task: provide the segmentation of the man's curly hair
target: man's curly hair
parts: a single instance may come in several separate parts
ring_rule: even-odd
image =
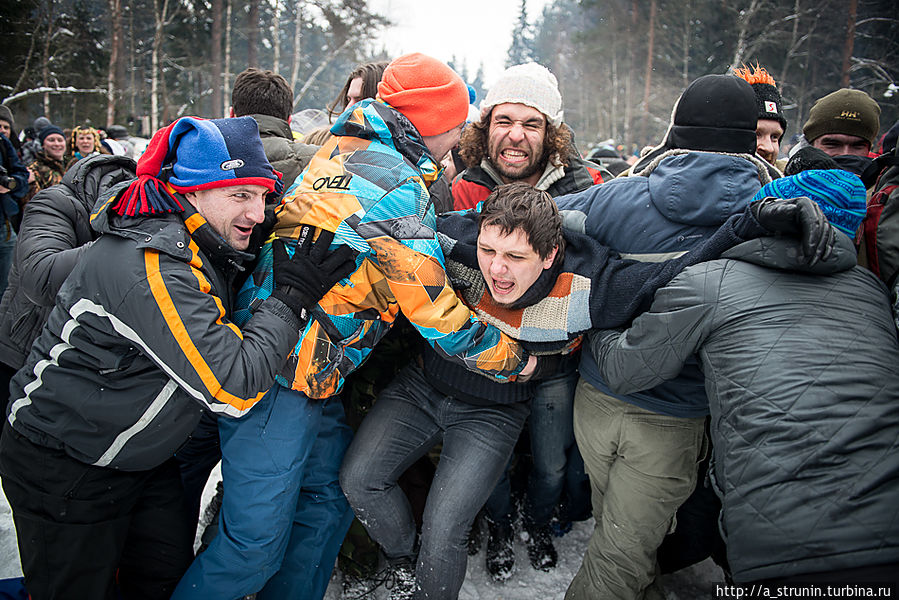
[[[470,123],[463,130],[460,143],[460,155],[465,164],[469,168],[479,165],[484,158],[488,158],[488,143],[489,127],[492,116],[492,109],[478,121]],[[554,126],[547,118],[543,149],[543,155],[540,161],[540,165],[546,165],[548,160],[552,160],[555,165],[567,166],[569,162],[569,154],[571,143],[571,133],[567,125],[563,123],[558,127]]]

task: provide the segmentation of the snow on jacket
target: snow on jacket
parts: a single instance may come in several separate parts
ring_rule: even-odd
[[[688,357],[699,354],[711,409],[713,448],[713,483],[723,502],[721,524],[734,581],[743,582],[899,562],[899,474],[899,346],[885,286],[870,272],[855,265],[855,248],[842,233],[834,257],[810,270],[798,261],[799,247],[785,238],[765,238],[740,245],[718,260],[688,268],[657,294],[650,311],[638,318],[625,333],[604,331],[591,335],[591,344],[608,382],[622,394],[648,388],[677,375]]]
[[[581,193],[557,198],[566,226],[583,231],[627,257],[647,261],[656,261],[674,257],[691,250],[708,238],[729,216],[742,212],[762,185],[770,181],[767,168],[760,159],[750,156],[679,150],[670,150],[659,156],[637,175],[617,179]],[[627,396],[614,393],[604,382],[588,346],[582,353],[580,368],[582,377],[603,393],[653,412],[672,416],[693,418],[708,415],[708,409],[702,375],[695,361],[688,362],[681,376],[654,389]]]
[[[356,271],[335,286],[318,303],[284,369],[278,374],[277,382],[316,398],[328,398],[339,391],[346,376],[364,362],[377,342],[385,335],[400,312],[439,353],[472,369],[478,369],[501,380],[513,378],[524,366],[528,355],[517,342],[479,321],[454,293],[444,270],[444,258],[436,238],[436,217],[427,188],[442,172],[411,122],[384,102],[368,99],[342,114],[330,131],[335,135],[322,147],[282,200],[274,233],[275,237],[296,238],[300,225],[309,224],[335,233],[334,244],[346,244],[359,251]],[[260,253],[258,266],[239,294],[239,319],[247,318],[257,303],[271,292],[272,244],[266,244]]]
[[[553,197],[574,193],[611,179],[611,175],[598,165],[580,158],[576,153],[572,152],[567,166],[555,165],[550,162],[535,187],[548,193]],[[496,187],[503,184],[501,177],[490,162],[485,157],[479,165],[465,170],[456,177],[452,185],[454,208],[458,210],[471,209],[487,198]]]
[[[23,365],[34,341],[38,337],[55,302],[56,295],[65,279],[79,262],[89,243],[97,237],[89,222],[90,213],[97,198],[106,196],[115,185],[134,178],[136,165],[132,159],[107,155],[96,155],[77,164],[65,174],[61,184],[41,191],[26,206],[9,275],[9,284],[0,303],[0,361],[17,371]]]
[[[86,464],[129,470],[147,470],[164,462],[188,439],[204,409],[230,416],[242,416],[272,386],[274,375],[297,340],[298,320],[291,310],[278,300],[269,298],[241,330],[230,321],[232,276],[249,255],[232,249],[184,199],[185,213],[123,219],[108,208],[127,181],[99,200],[90,224],[102,235],[81,256],[78,264],[60,289],[55,306],[25,365],[12,380],[8,423],[36,444],[60,449]]]
[[[265,154],[274,169],[282,173],[282,180],[285,190],[289,189],[299,175],[308,164],[314,154],[318,151],[319,147],[295,141],[288,123],[282,119],[273,116],[261,114],[247,115],[252,117],[257,123]]]

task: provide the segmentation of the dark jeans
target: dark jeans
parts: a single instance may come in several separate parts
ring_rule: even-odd
[[[573,432],[573,408],[574,394],[579,376],[576,370],[537,382],[531,405],[531,413],[527,422],[532,458],[532,466],[528,479],[525,517],[530,525],[543,526],[550,522],[555,506],[565,498],[568,518],[576,519],[589,517],[590,497],[589,483]],[[506,471],[486,503],[487,514],[494,521],[508,524],[512,517],[511,485]]]
[[[383,392],[363,422],[347,452],[341,471],[341,485],[357,516],[390,560],[415,557],[416,528],[409,502],[397,483],[399,475],[442,439],[442,451],[426,504],[416,571],[418,588],[415,598],[456,599],[464,579],[467,560],[467,535],[472,522],[502,473],[528,413],[528,404],[478,406],[442,394],[429,384],[423,371],[416,365],[408,365]]]
[[[175,456],[181,475],[184,494],[185,510],[192,520],[194,536],[199,517],[200,507],[203,492],[212,470],[221,459],[221,451],[217,417],[208,412],[204,412],[189,440],[176,452]]]
[[[26,586],[32,599],[114,600],[117,586],[123,599],[159,600],[168,599],[193,557],[190,529],[184,510],[180,476],[174,459],[148,471],[128,472],[87,465],[68,456],[64,451],[35,445],[6,424],[0,441],[0,472],[4,491],[12,509]]]

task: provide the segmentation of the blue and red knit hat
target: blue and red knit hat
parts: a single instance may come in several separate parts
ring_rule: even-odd
[[[122,216],[137,216],[165,212],[182,212],[184,207],[173,194],[240,185],[260,185],[272,192],[282,192],[281,174],[274,169],[265,156],[255,120],[248,117],[209,120],[195,117],[185,117],[156,132],[137,164],[137,178],[111,208]]]

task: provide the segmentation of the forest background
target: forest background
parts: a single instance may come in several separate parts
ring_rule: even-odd
[[[324,108],[331,102],[356,63],[392,58],[377,40],[392,16],[375,13],[365,0],[7,0],[0,0],[0,101],[12,109],[20,129],[42,114],[61,124],[125,125],[133,135],[145,136],[182,115],[225,116],[234,76],[249,65],[282,73],[295,91],[295,109]],[[690,81],[707,73],[725,73],[742,63],[763,65],[775,78],[784,98],[789,135],[800,131],[814,100],[842,86],[865,90],[882,106],[882,132],[899,118],[899,4],[894,0],[550,0],[539,15],[529,15],[522,0],[506,65],[534,60],[550,68],[560,81],[567,124],[576,132],[581,151],[599,140],[610,139],[635,147],[657,142],[666,129],[674,101]],[[482,99],[486,90],[482,67],[450,62]],[[435,2],[435,27],[439,27],[439,10],[452,10],[452,2]],[[478,44],[459,31],[459,44]]]

